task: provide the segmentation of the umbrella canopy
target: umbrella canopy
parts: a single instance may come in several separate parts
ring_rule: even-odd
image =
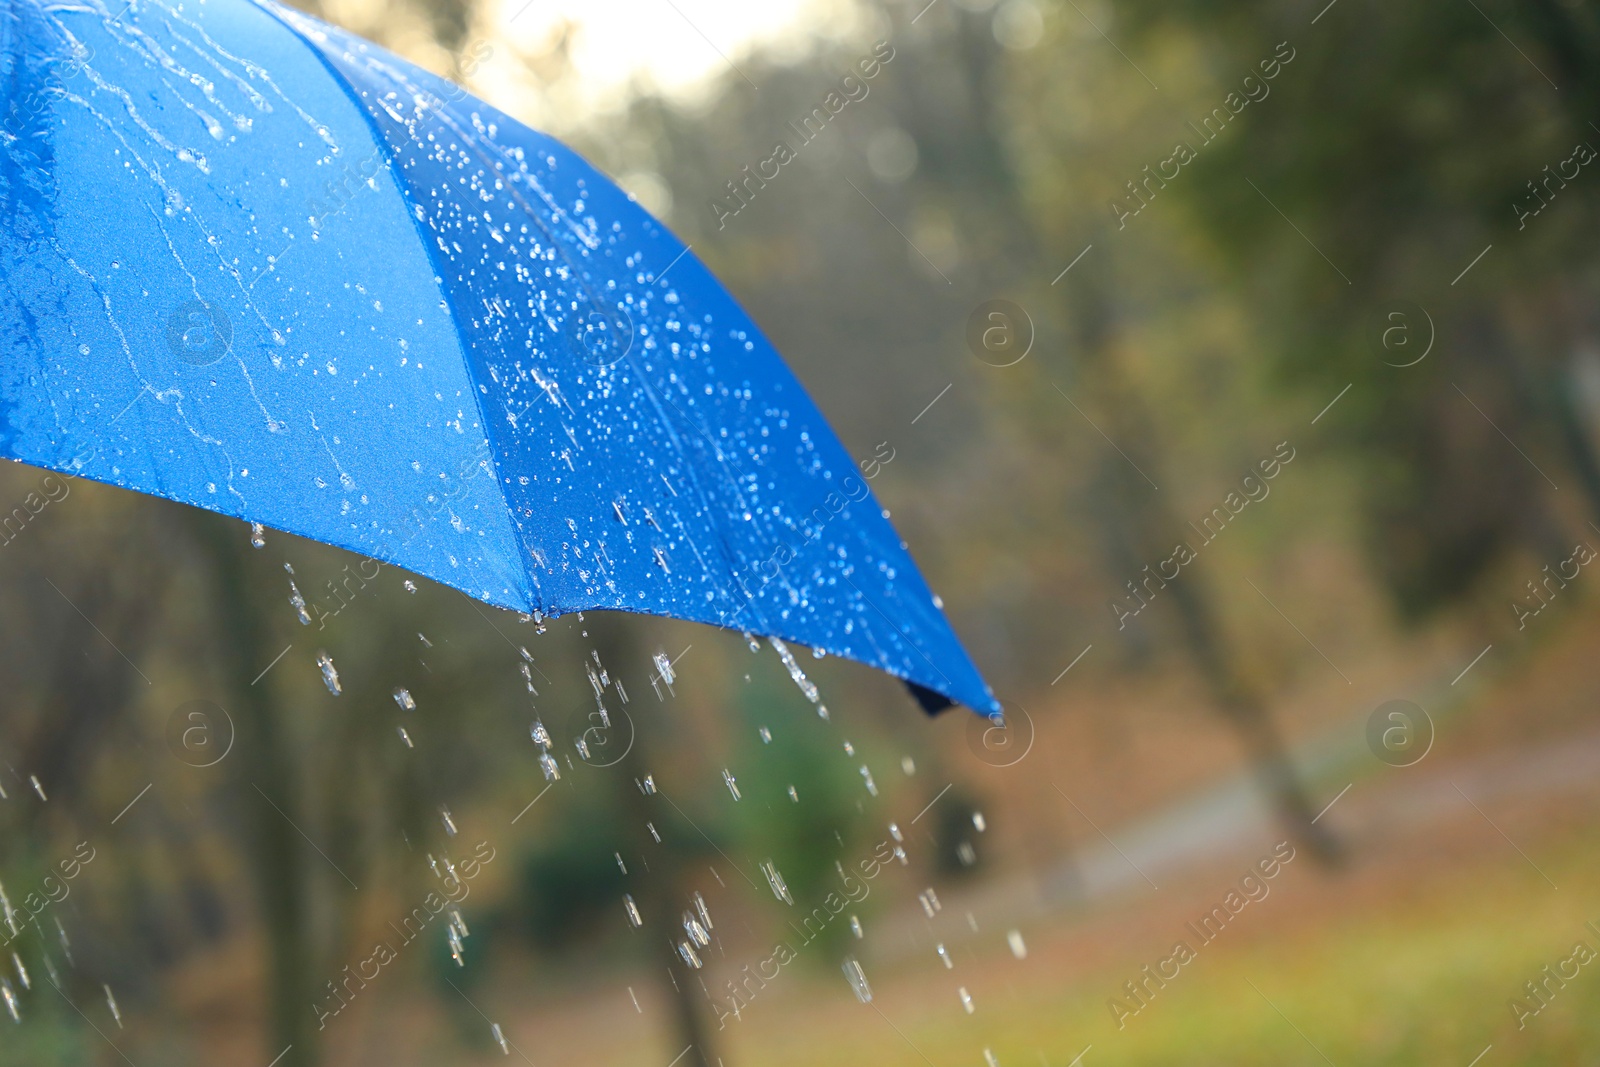
[[[865,662],[906,680],[931,709],[941,695],[991,714],[997,705],[850,456],[756,325],[677,238],[576,154],[442,80],[340,30],[265,0],[204,0],[194,3],[9,0],[0,16],[0,74],[5,110],[0,159],[0,454],[315,538],[443,582],[494,605],[529,612],[617,609],[673,616],[778,637]]]

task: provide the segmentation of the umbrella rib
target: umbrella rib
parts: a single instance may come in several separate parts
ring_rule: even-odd
[[[917,652],[950,687],[954,689],[954,684],[951,680],[920,648],[875,602],[850,579],[848,575],[843,575],[845,581],[855,589],[866,603],[879,613],[913,650]]]

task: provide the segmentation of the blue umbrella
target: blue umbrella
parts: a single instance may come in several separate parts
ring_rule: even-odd
[[[197,3],[8,0],[0,24],[5,121],[0,150],[0,455],[205,508],[340,546],[445,583],[496,606],[547,615],[606,608],[667,615],[778,637],[867,663],[906,680],[930,711],[956,700],[988,714],[999,708],[850,456],[757,326],[679,240],[576,154],[444,81],[336,28],[265,0],[207,0]]]

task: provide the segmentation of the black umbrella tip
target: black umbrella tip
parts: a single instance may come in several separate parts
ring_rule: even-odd
[[[930,715],[935,715],[949,708],[955,706],[955,702],[940,693],[911,681],[906,681],[905,685],[922,710]]]

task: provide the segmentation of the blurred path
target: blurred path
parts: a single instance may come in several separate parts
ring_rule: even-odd
[[[1184,874],[1232,860],[1250,863],[1286,836],[1249,772],[1241,772],[1158,812],[1118,826],[1105,826],[1105,839],[1093,834],[1070,859],[1041,874],[1018,874],[946,894],[946,908],[956,916],[970,912],[979,928],[1010,927],[1073,910],[1086,910],[1112,899],[1154,895],[1159,887],[1181,884]],[[1600,781],[1600,731],[1450,762],[1435,757],[1408,768],[1392,768],[1375,760],[1360,741],[1349,744],[1349,730],[1340,730],[1333,742],[1316,745],[1314,781],[1328,781],[1343,768],[1343,781],[1326,790],[1322,804],[1338,800],[1324,815],[1348,841],[1354,863],[1387,840],[1416,837],[1447,824],[1484,819],[1473,803],[1492,813],[1517,801],[1539,801],[1594,788]],[[918,917],[907,915],[891,921],[876,955],[886,962],[919,948],[926,927]]]

